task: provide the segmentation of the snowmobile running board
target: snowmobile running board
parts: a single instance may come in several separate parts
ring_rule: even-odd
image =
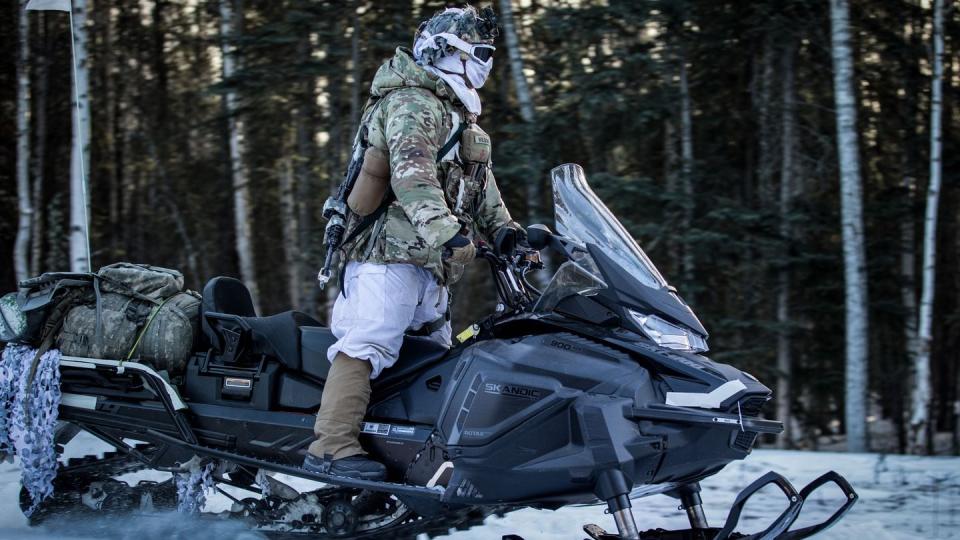
[[[778,473],[771,471],[752,483],[739,493],[729,512],[723,528],[702,527],[680,530],[668,530],[658,529],[641,532],[633,539],[608,532],[596,525],[590,524],[583,527],[584,532],[593,540],[802,540],[823,532],[839,521],[852,507],[858,499],[858,495],[842,475],[833,471],[827,472],[810,483],[798,492],[788,480]],[[779,488],[788,500],[788,507],[762,532],[746,535],[734,532],[747,501],[763,488],[772,484]],[[845,501],[830,517],[820,523],[795,530],[789,530],[800,514],[805,500],[815,491],[829,483],[837,485],[843,493]]]
[[[251,466],[285,474],[347,488],[363,489],[431,500],[440,502],[444,498],[445,488],[439,486],[434,488],[368,480],[357,479],[308,471],[300,467],[281,464],[210,447],[197,444],[187,443],[175,437],[153,430],[147,430],[146,434],[155,439],[177,446],[185,447],[195,451],[201,456],[222,459],[238,464]]]

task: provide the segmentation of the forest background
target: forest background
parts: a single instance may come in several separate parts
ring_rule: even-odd
[[[616,213],[709,329],[712,359],[736,364],[776,388],[776,405],[766,410],[788,423],[778,445],[802,449],[843,446],[850,426],[873,451],[960,452],[960,191],[957,184],[960,124],[960,14],[952,2],[920,0],[669,0],[497,1],[503,28],[491,79],[482,90],[481,126],[493,136],[495,173],[509,207],[519,222],[553,224],[547,171],[556,164],[582,164],[594,189]],[[410,46],[417,25],[446,3],[429,0],[74,0],[80,73],[80,101],[91,127],[87,148],[93,268],[121,260],[179,268],[195,291],[214,275],[236,275],[253,287],[262,315],[297,308],[325,321],[335,288],[321,293],[314,280],[322,258],[322,203],[342,177],[370,79],[397,45]],[[18,277],[85,266],[76,246],[77,156],[70,153],[75,124],[68,17],[61,12],[22,12],[24,2],[7,0],[0,16],[0,207],[0,254],[0,289],[14,290]],[[496,298],[485,267],[477,263],[454,291],[455,330],[492,312]],[[839,9],[848,10],[852,135],[837,145],[843,86],[836,86]],[[931,120],[942,117],[942,180],[934,237],[925,218],[931,175]],[[942,101],[933,98],[935,6],[943,12]],[[862,201],[862,238],[845,236],[841,223],[853,200]],[[864,272],[845,282],[844,243],[850,255],[862,248]],[[866,390],[850,420],[851,380],[866,374]],[[930,321],[929,360],[918,334],[924,304]],[[934,278],[925,304],[921,276],[927,267]],[[848,324],[851,306],[863,306],[859,325]],[[918,382],[930,381],[928,394],[916,405]],[[929,429],[917,433],[916,409]],[[862,188],[846,191],[853,173]]]

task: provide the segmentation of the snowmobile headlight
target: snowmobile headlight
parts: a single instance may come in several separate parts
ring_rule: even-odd
[[[628,308],[629,314],[638,325],[646,336],[661,346],[671,349],[689,352],[704,352],[708,350],[706,341],[703,337],[680,326],[670,323],[659,317],[642,313]]]

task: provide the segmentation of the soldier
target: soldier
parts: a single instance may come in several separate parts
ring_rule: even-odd
[[[356,214],[372,214],[365,220],[352,219],[344,249],[345,268],[341,273],[341,293],[333,308],[331,328],[338,341],[327,351],[331,366],[315,424],[316,441],[311,444],[303,466],[308,470],[376,481],[385,477],[385,466],[366,457],[358,441],[359,429],[371,395],[370,381],[396,362],[405,332],[426,335],[450,348],[451,344],[447,287],[461,276],[464,265],[475,258],[475,236],[493,238],[501,227],[512,227],[523,237],[523,229],[511,219],[491,171],[490,139],[475,123],[482,110],[477,89],[483,86],[491,70],[497,26],[492,10],[477,11],[471,6],[443,10],[419,26],[412,50],[401,46],[376,72],[358,136],[368,145],[359,187],[365,173],[382,177],[393,193],[381,198],[382,190],[365,204],[350,205]]]

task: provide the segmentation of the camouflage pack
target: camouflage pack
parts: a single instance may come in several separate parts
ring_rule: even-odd
[[[67,314],[56,342],[63,355],[121,360],[144,361],[159,370],[165,370],[174,374],[183,370],[199,328],[200,296],[192,292],[182,292],[183,276],[176,270],[130,263],[117,263],[102,268],[97,275],[96,283]]]
[[[114,292],[122,294],[138,293],[150,298],[159,299],[169,298],[183,289],[184,281],[183,274],[176,270],[143,264],[121,262],[102,267],[97,274],[101,279],[101,291],[106,292]]]
[[[191,291],[176,294],[168,299],[160,306],[152,321],[143,329],[139,344],[134,343],[133,356],[159,370],[165,370],[172,374],[182,373],[185,369],[188,358],[193,347],[194,338],[199,333],[201,296]]]
[[[137,328],[145,323],[153,307],[148,303],[125,295],[113,293],[103,293],[99,303],[99,318],[97,302],[93,301],[76,306],[69,311],[57,340],[57,345],[63,355],[119,360],[124,359],[132,347],[137,335]]]

